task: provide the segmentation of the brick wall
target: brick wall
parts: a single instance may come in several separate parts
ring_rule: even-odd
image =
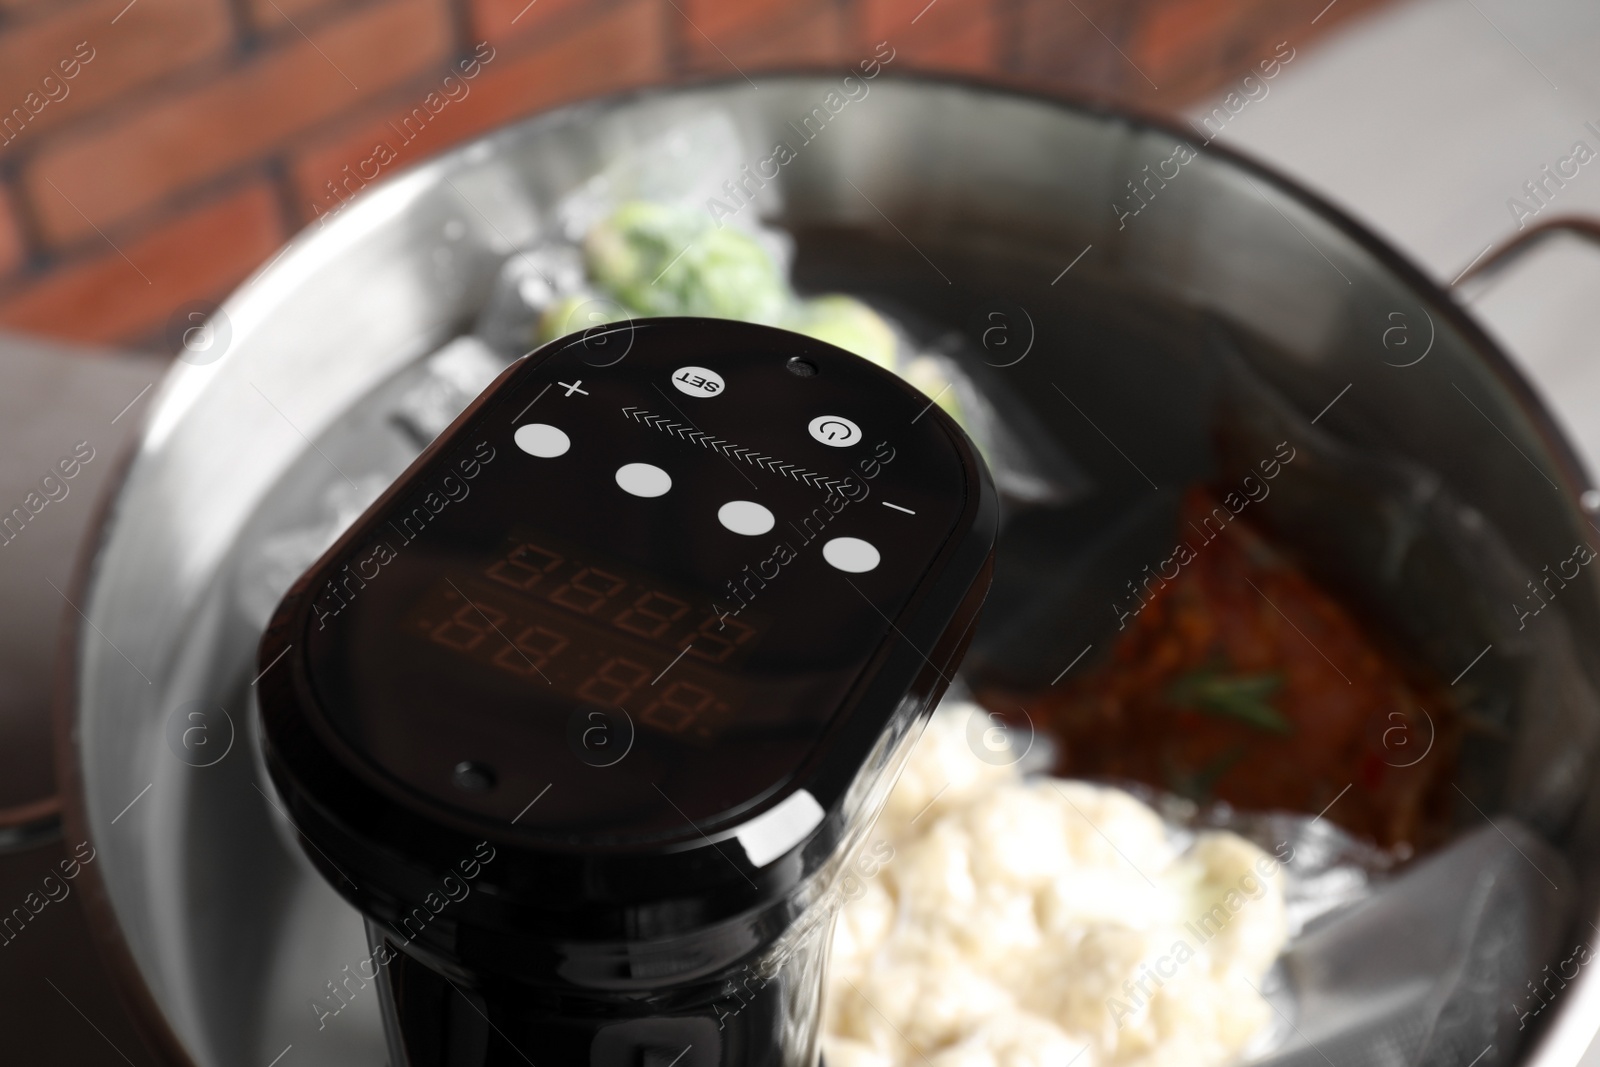
[[[955,71],[1122,101],[1147,110],[1172,111],[1238,77],[1286,36],[1300,49],[1312,36],[1384,0],[1338,0],[1311,24],[1323,0],[874,0],[259,0],[0,0],[0,328],[158,348],[168,314],[187,300],[221,297],[336,198],[329,187],[395,129],[420,130],[389,169],[397,170],[498,125],[569,100],[630,86],[798,63],[851,63],[886,38],[898,49],[896,67]],[[451,68],[489,55],[467,96],[431,116],[412,112]]]

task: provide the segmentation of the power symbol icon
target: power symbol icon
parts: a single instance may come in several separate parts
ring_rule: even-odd
[[[854,422],[841,416],[833,415],[823,415],[812,419],[808,426],[809,434],[818,442],[834,447],[844,447],[853,445],[862,439],[862,431]]]

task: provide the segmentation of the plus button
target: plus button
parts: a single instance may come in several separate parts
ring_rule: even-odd
[[[580,388],[582,381],[580,378],[571,383],[558,382],[557,384],[567,390],[565,396],[569,397],[576,393],[583,395],[590,395],[587,391]]]

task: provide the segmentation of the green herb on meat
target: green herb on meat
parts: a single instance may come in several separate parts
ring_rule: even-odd
[[[1165,761],[1164,776],[1169,790],[1175,794],[1197,803],[1206,803],[1211,799],[1214,788],[1221,777],[1244,757],[1247,749],[1242,744],[1230,748],[1198,770],[1191,771],[1176,766],[1169,760]]]
[[[1267,701],[1282,685],[1282,677],[1275,674],[1253,675],[1227,675],[1214,668],[1202,668],[1180,677],[1167,689],[1167,697],[1173,703],[1202,713],[1231,718],[1267,732],[1283,735],[1291,734],[1294,726]]]

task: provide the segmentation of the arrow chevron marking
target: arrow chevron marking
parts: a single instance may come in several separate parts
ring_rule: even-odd
[[[624,416],[647,427],[704,447],[728,457],[795,480],[810,487],[824,489],[831,495],[838,492],[846,482],[820,474],[717,437],[636,406],[628,405],[620,409]]]

